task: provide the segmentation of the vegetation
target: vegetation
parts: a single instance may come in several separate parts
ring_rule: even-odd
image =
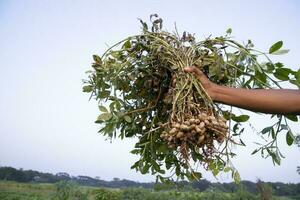
[[[232,110],[217,103],[213,102],[200,83],[190,74],[184,73],[184,67],[193,65],[202,70],[211,81],[224,85],[242,88],[281,88],[280,82],[288,82],[300,87],[300,70],[294,71],[286,67],[281,62],[273,63],[268,55],[286,54],[289,50],[281,49],[283,45],[282,41],[277,42],[266,52],[255,50],[253,44],[250,40],[244,45],[232,39],[231,34],[232,30],[228,29],[224,36],[197,41],[194,35],[184,32],[181,36],[176,29],[175,33],[166,32],[162,28],[162,19],[155,14],[150,16],[151,26],[150,31],[146,22],[140,20],[143,28],[141,34],[129,37],[112,46],[101,56],[94,55],[93,71],[88,71],[89,79],[85,81],[84,92],[90,92],[92,97],[99,101],[99,109],[101,113],[95,122],[103,125],[99,132],[110,138],[119,137],[137,137],[139,140],[132,151],[133,154],[138,154],[140,158],[132,167],[143,174],[148,173],[156,174],[158,180],[165,181],[174,176],[182,179],[197,180],[201,177],[201,173],[196,170],[200,165],[216,175],[221,171],[230,172],[235,181],[239,182],[240,176],[230,160],[235,154],[232,150],[231,145],[246,145],[239,137],[245,129],[240,124],[249,120],[249,116],[233,114]],[[294,140],[294,135],[288,125],[288,120],[297,121],[297,117],[293,115],[271,115],[279,120],[275,124],[268,126],[261,131],[261,135],[268,137],[267,143],[258,147],[253,153],[261,152],[262,157],[271,157],[274,163],[279,165],[283,156],[277,146],[277,135],[281,132],[285,132],[287,144],[291,145]]]
[[[49,199],[53,200],[58,199],[79,199],[83,200],[88,199],[160,199],[210,199],[240,199],[257,199],[258,197],[270,195],[277,197],[288,197],[294,199],[300,198],[300,183],[296,184],[272,183],[261,182],[255,183],[248,181],[241,181],[240,184],[230,183],[212,183],[204,179],[192,182],[182,181],[176,184],[154,183],[140,183],[128,180],[122,180],[115,178],[111,181],[105,181],[98,178],[97,179],[86,176],[73,177],[65,173],[59,173],[55,175],[48,173],[44,173],[31,170],[20,170],[10,167],[0,167],[0,176],[3,181],[0,181],[0,199],[29,199]],[[23,177],[29,177],[33,174],[36,175],[31,179]],[[23,183],[11,182],[22,180]],[[50,182],[54,184],[46,183]]]
[[[0,181],[0,199],[3,200],[257,200],[261,199],[260,195],[247,192],[241,185],[236,192],[223,192],[216,188],[211,187],[202,192],[189,188],[183,188],[180,190],[175,190],[173,189],[157,191],[140,188],[134,188],[114,189],[90,187],[74,185],[74,183],[66,182],[59,182],[58,184],[24,183],[19,183],[7,181]],[[299,199],[300,196],[281,197],[273,195],[272,200],[292,200]]]

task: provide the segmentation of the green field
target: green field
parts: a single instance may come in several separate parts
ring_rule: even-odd
[[[139,188],[116,189],[100,188],[95,187],[79,186],[73,183],[63,182],[55,184],[20,183],[9,181],[0,181],[0,200],[199,200],[249,200],[260,199],[259,195],[254,195],[241,190],[240,190],[235,193],[226,193],[210,190],[205,192],[189,191],[177,191],[173,190],[169,191],[155,191]],[[276,197],[272,197],[272,199],[285,200],[293,200],[299,198]]]

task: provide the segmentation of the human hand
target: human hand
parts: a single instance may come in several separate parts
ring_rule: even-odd
[[[184,71],[192,74],[200,81],[203,87],[211,98],[214,100],[215,100],[216,96],[215,89],[217,86],[218,85],[214,83],[209,80],[206,76],[201,70],[194,66],[184,67]]]

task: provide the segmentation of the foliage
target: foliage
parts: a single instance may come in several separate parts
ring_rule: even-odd
[[[55,184],[56,188],[56,194],[54,199],[61,200],[68,200],[71,194],[71,189],[72,191],[73,187],[72,183],[70,183],[66,181],[61,181]]]
[[[56,174],[46,173],[30,170],[16,169],[12,167],[0,167],[0,180],[7,180],[20,182],[24,182],[47,183],[55,183],[61,181],[71,181],[81,185],[92,186],[97,186],[114,188],[131,187],[136,187],[151,188],[153,184],[151,183],[141,183],[129,180],[123,179],[124,180],[116,179],[112,181],[108,181],[102,180],[98,178],[94,178],[87,176],[71,176],[66,173],[58,173]]]
[[[246,145],[239,137],[245,129],[240,125],[249,119],[249,115],[239,115],[234,113],[226,107],[212,101],[200,82],[193,76],[184,72],[184,66],[195,66],[202,70],[208,77],[212,81],[219,84],[241,88],[281,88],[280,84],[285,81],[300,87],[300,70],[294,71],[286,67],[280,62],[273,63],[267,54],[276,55],[287,53],[289,51],[282,48],[284,42],[280,41],[272,45],[267,53],[253,49],[254,45],[250,39],[244,46],[230,37],[232,30],[228,29],[224,36],[197,41],[193,35],[185,32],[180,36],[176,28],[175,33],[170,33],[163,30],[162,25],[163,20],[155,14],[150,16],[151,27],[141,19],[142,33],[138,35],[128,37],[109,48],[101,57],[94,55],[93,70],[87,72],[90,77],[84,83],[83,92],[89,92],[99,103],[100,114],[95,122],[103,125],[99,132],[109,138],[120,137],[135,137],[139,139],[131,153],[139,155],[140,159],[131,166],[142,174],[151,173],[157,175],[157,180],[166,181],[173,177],[163,176],[166,171],[183,179],[186,177],[190,180],[198,180],[202,174],[196,170],[197,166],[201,165],[216,176],[220,171],[231,172],[233,179],[237,182],[241,181],[239,174],[229,160],[236,154],[229,148],[233,145]],[[267,135],[270,140],[255,150],[253,154],[260,152],[263,157],[271,157],[274,164],[280,164],[280,160],[283,156],[277,146],[277,135],[282,132],[286,133],[286,141],[289,146],[293,143],[294,137],[287,120],[298,121],[297,116],[291,115],[272,115],[271,118],[277,118],[278,122],[265,128],[260,132],[263,136]]]
[[[260,180],[258,180],[257,185],[258,190],[260,194],[260,199],[263,200],[271,200],[272,198],[272,188],[268,185],[264,183]]]
[[[3,200],[40,200],[44,199],[39,195],[35,194],[25,194],[23,193],[21,194],[13,192],[4,192],[0,191],[0,199]]]
[[[69,181],[62,181],[55,183],[56,188],[56,192],[54,198],[53,196],[53,200],[68,200],[72,199],[73,200],[87,200],[87,194],[82,192],[79,189],[78,191],[78,186],[76,183]]]
[[[186,189],[186,188],[166,190],[154,191],[149,189],[137,188],[115,189],[92,187],[76,187],[73,189],[73,193],[69,198],[73,200],[86,199],[95,200],[99,199],[120,200],[128,199],[133,200],[199,200],[197,199],[206,200],[248,200],[259,200],[258,192],[249,193],[249,188],[244,184],[237,187],[235,191],[229,191],[224,192],[220,185],[212,184],[209,188],[202,192],[195,190]],[[56,190],[56,186],[53,184],[41,184],[19,183],[3,181],[0,184],[0,200],[50,200],[55,196]],[[299,199],[300,191],[300,183],[296,188],[296,184],[281,184],[273,185],[276,183],[263,183],[273,187],[274,195],[276,194],[276,189],[280,188],[281,192],[286,197],[273,196],[273,200],[286,200]],[[76,196],[77,193],[85,194],[84,199]],[[298,186],[298,194],[297,192],[297,188]],[[291,194],[293,195],[286,195]]]
[[[182,196],[186,197],[188,193],[199,193],[203,196],[212,191],[216,191],[222,194],[231,194],[231,198],[242,195],[247,196],[255,195],[259,192],[255,183],[248,181],[241,181],[239,185],[233,183],[213,183],[203,179],[193,182],[181,181],[176,184],[158,183],[140,183],[132,181],[115,178],[111,181],[106,181],[98,179],[89,178],[85,182],[79,181],[77,184],[71,183],[65,175],[66,180],[57,184],[44,184],[38,183],[33,180],[26,184],[7,181],[0,181],[0,194],[7,196],[14,196],[18,199],[22,199],[21,197],[26,195],[32,197],[43,199],[50,199],[58,196],[57,187],[61,184],[67,183],[67,187],[62,184],[62,188],[70,188],[69,198],[73,199],[82,200],[93,197],[102,192],[109,196],[111,192],[122,191],[122,195],[136,195],[142,193],[148,193],[153,199],[165,195],[166,197],[169,193],[175,196],[176,191]],[[275,182],[277,183],[264,183],[271,187],[274,195],[292,197],[295,199],[299,199],[300,191],[300,183],[296,184]],[[78,181],[78,178],[72,176],[72,181]],[[83,187],[76,184],[87,185]],[[91,185],[95,186],[97,187],[86,187]],[[99,189],[99,187],[105,188],[107,189]],[[22,172],[26,172],[26,170],[22,170]],[[1,175],[5,177],[5,174]],[[180,193],[184,192],[184,194]]]
[[[121,195],[119,191],[116,191],[104,189],[97,189],[99,190],[95,191],[96,195],[95,196],[95,200],[119,200]]]

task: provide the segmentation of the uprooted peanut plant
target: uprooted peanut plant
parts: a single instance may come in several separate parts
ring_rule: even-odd
[[[217,84],[248,89],[255,88],[280,88],[281,81],[287,81],[299,87],[300,83],[300,70],[294,71],[285,67],[281,62],[273,63],[266,54],[284,54],[289,50],[282,50],[282,41],[277,42],[270,48],[268,53],[261,52],[253,49],[254,46],[250,40],[245,44],[241,44],[231,39],[231,29],[228,29],[224,36],[197,41],[193,35],[188,33],[179,34],[176,28],[174,33],[167,32],[162,29],[162,19],[155,14],[150,17],[151,24],[150,31],[147,24],[141,20],[142,28],[141,34],[128,37],[109,48],[101,57],[94,55],[93,70],[87,72],[89,76],[83,88],[83,92],[91,92],[91,98],[94,97],[99,103],[100,114],[96,122],[103,125],[99,132],[110,138],[119,137],[136,137],[138,141],[131,153],[139,155],[140,159],[131,167],[144,174],[150,172],[156,175],[161,181],[168,180],[175,175],[180,178],[192,180],[201,178],[199,167],[209,170],[215,175],[222,171],[231,172],[236,182],[241,178],[229,159],[236,155],[232,151],[232,145],[245,145],[240,136],[244,129],[241,124],[250,118],[246,115],[236,115],[229,107],[213,102],[199,81],[192,75],[184,72],[184,66],[196,66],[206,74],[209,79]],[[278,118],[278,122],[263,129],[260,134],[270,136],[269,141],[256,149],[253,154],[259,151],[265,156],[271,156],[274,163],[279,164],[282,156],[277,146],[277,135],[281,132],[286,132],[287,144],[292,145],[294,137],[287,123],[287,119],[296,121],[298,117],[291,115],[287,116],[271,115]],[[266,61],[261,63],[262,58]]]

